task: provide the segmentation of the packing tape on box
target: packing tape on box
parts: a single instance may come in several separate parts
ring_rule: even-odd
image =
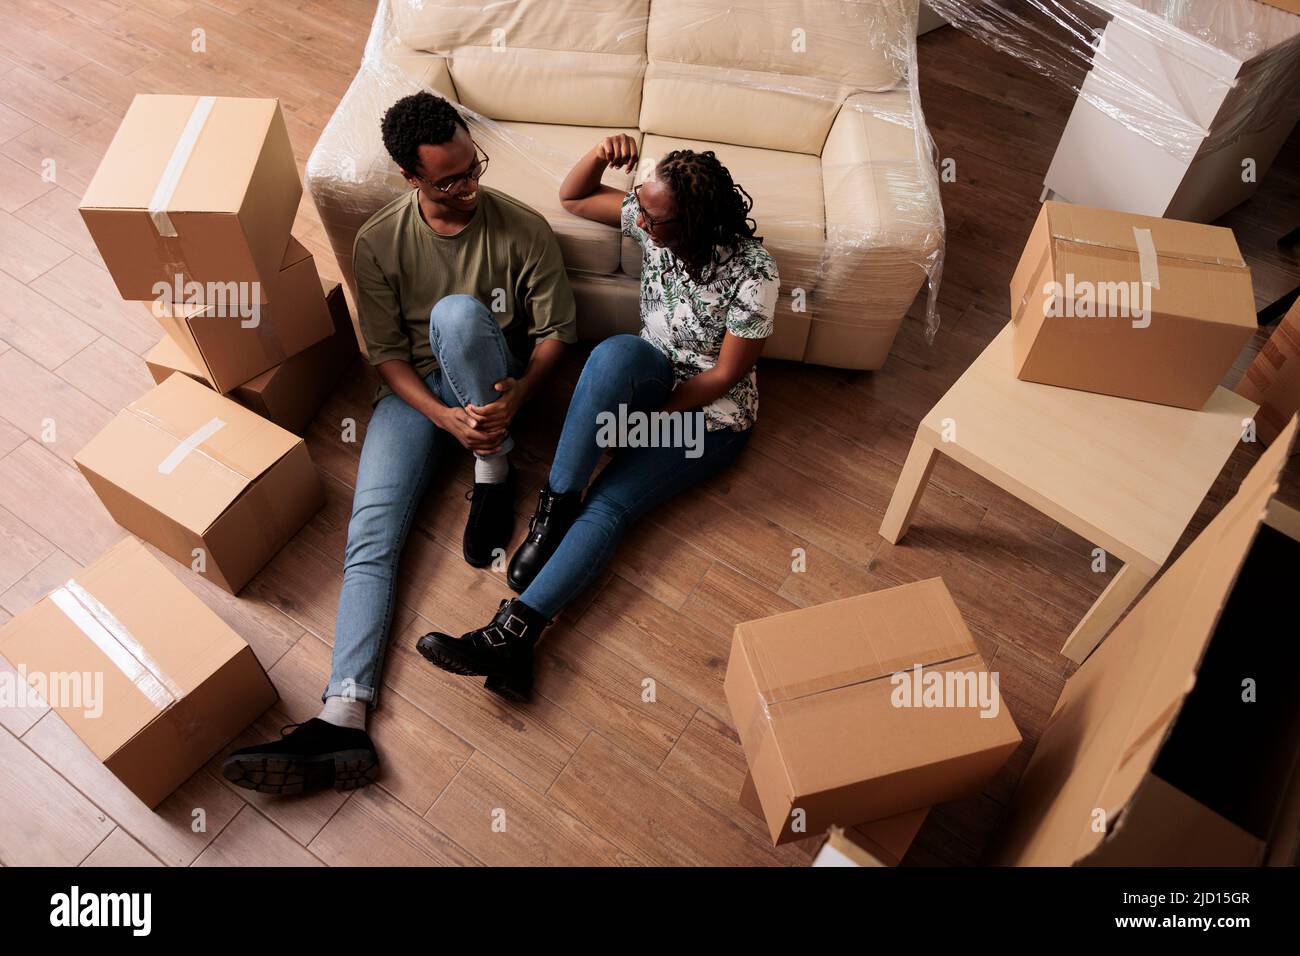
[[[227,424],[218,417],[214,417],[179,441],[177,445],[157,466],[159,474],[171,475],[182,462],[192,454],[197,454],[222,469],[251,484],[258,476],[250,476],[209,454],[202,449],[201,444]],[[277,549],[291,536],[291,531],[287,532],[282,518],[270,503],[262,500],[260,496],[250,495],[241,498],[254,513],[256,520],[253,525],[265,545],[268,552]],[[139,408],[131,407],[130,411],[140,420],[171,438],[176,437],[161,419]]]
[[[214,418],[186,437],[176,436],[163,420],[139,407],[128,406],[128,410],[139,420],[172,439],[178,441],[178,446],[161,461],[158,466],[159,473],[171,474],[190,453],[195,453],[221,468],[246,481],[252,481],[253,477],[245,474],[236,468],[206,452],[201,446],[202,441],[220,429],[215,428],[197,442],[187,445],[190,439],[211,426],[213,421],[222,421],[218,418]],[[174,456],[176,459],[165,472],[164,467]],[[175,457],[182,446],[186,448],[185,454]]]
[[[179,236],[167,211],[203,128],[216,102],[216,96],[199,96],[196,102],[149,201],[148,213],[159,236],[173,238]]]
[[[1158,258],[1151,230],[1134,226],[1133,231],[1139,257],[1139,266],[1140,278],[1143,283],[1153,289],[1160,289]]]
[[[157,259],[161,264],[169,285],[184,285],[189,279],[190,274],[178,232],[169,214],[168,209],[205,124],[216,102],[216,96],[199,96],[149,200],[147,211],[155,231],[154,240]]]
[[[159,709],[165,709],[184,696],[183,692],[165,673],[144,647],[116,617],[75,579],[70,579],[49,595],[51,601],[118,669],[135,686]]]
[[[200,444],[205,441],[225,426],[226,422],[218,417],[214,417],[178,443],[171,453],[166,456],[156,468],[160,474],[169,475],[174,472],[184,459],[197,450]]]

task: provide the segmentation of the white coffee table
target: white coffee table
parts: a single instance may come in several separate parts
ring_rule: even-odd
[[[1257,410],[1256,403],[1218,387],[1203,410],[1195,411],[1021,381],[1013,375],[1011,353],[1012,325],[1008,324],[922,420],[879,531],[884,538],[896,544],[908,529],[938,453],[945,454],[1123,561],[1123,566],[1064,643],[1062,654],[1081,663],[1165,562]]]

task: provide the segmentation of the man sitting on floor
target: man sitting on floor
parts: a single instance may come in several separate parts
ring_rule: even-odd
[[[358,315],[369,356],[382,381],[362,448],[349,527],[330,676],[321,713],[275,741],[237,751],[222,766],[227,780],[261,792],[294,793],[331,786],[344,791],[366,785],[377,775],[378,757],[364,724],[377,698],[383,657],[394,608],[397,563],[412,520],[438,461],[448,453],[453,438],[476,455],[472,501],[463,539],[463,557],[474,567],[486,566],[507,547],[513,527],[514,475],[508,456],[514,442],[509,429],[516,414],[558,362],[566,344],[576,341],[574,300],[555,237],[545,219],[523,203],[478,183],[488,163],[454,106],[427,91],[402,98],[382,117],[383,142],[413,190],[377,211],[358,232],[353,253]]]

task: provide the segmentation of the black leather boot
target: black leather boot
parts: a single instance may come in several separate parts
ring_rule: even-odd
[[[418,639],[416,646],[419,653],[436,666],[456,674],[486,676],[485,688],[512,701],[527,701],[532,686],[534,646],[550,621],[517,599],[502,600],[495,617],[485,626],[456,637],[440,632],[431,632]]]
[[[552,491],[548,483],[539,493],[538,505],[530,521],[529,532],[512,557],[507,574],[507,584],[517,593],[522,593],[537,575],[558,547],[581,509],[581,492],[559,494]]]
[[[508,547],[515,520],[514,505],[516,478],[515,469],[511,464],[506,480],[499,483],[485,483],[475,482],[472,491],[467,494],[472,502],[463,537],[463,555],[467,563],[475,567],[487,567],[492,561],[496,550],[503,552]]]

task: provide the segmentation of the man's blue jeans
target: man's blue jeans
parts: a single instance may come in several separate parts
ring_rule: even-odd
[[[701,455],[689,458],[684,447],[648,447],[620,448],[592,486],[576,520],[551,558],[520,597],[527,606],[552,619],[603,570],[623,533],[639,517],[684,490],[721,471],[740,455],[753,430],[723,430],[704,432]],[[571,401],[550,475],[551,490],[562,493],[584,489],[605,450],[598,444],[600,413],[617,413],[621,404],[631,413],[660,410],[672,393],[674,378],[669,359],[649,342],[635,335],[617,335],[603,341],[590,354]]]
[[[346,696],[373,702],[377,699],[382,659],[393,614],[397,564],[413,518],[439,460],[459,447],[455,439],[397,396],[389,394],[377,403],[367,428],[360,459],[344,561],[344,574],[336,620],[332,670],[324,696]],[[510,353],[501,329],[486,307],[472,296],[455,295],[440,299],[430,314],[430,338],[439,366],[425,380],[432,393],[448,406],[484,405],[496,400],[495,383],[518,372],[518,362]],[[507,435],[498,454],[507,454],[513,446],[513,438]]]

